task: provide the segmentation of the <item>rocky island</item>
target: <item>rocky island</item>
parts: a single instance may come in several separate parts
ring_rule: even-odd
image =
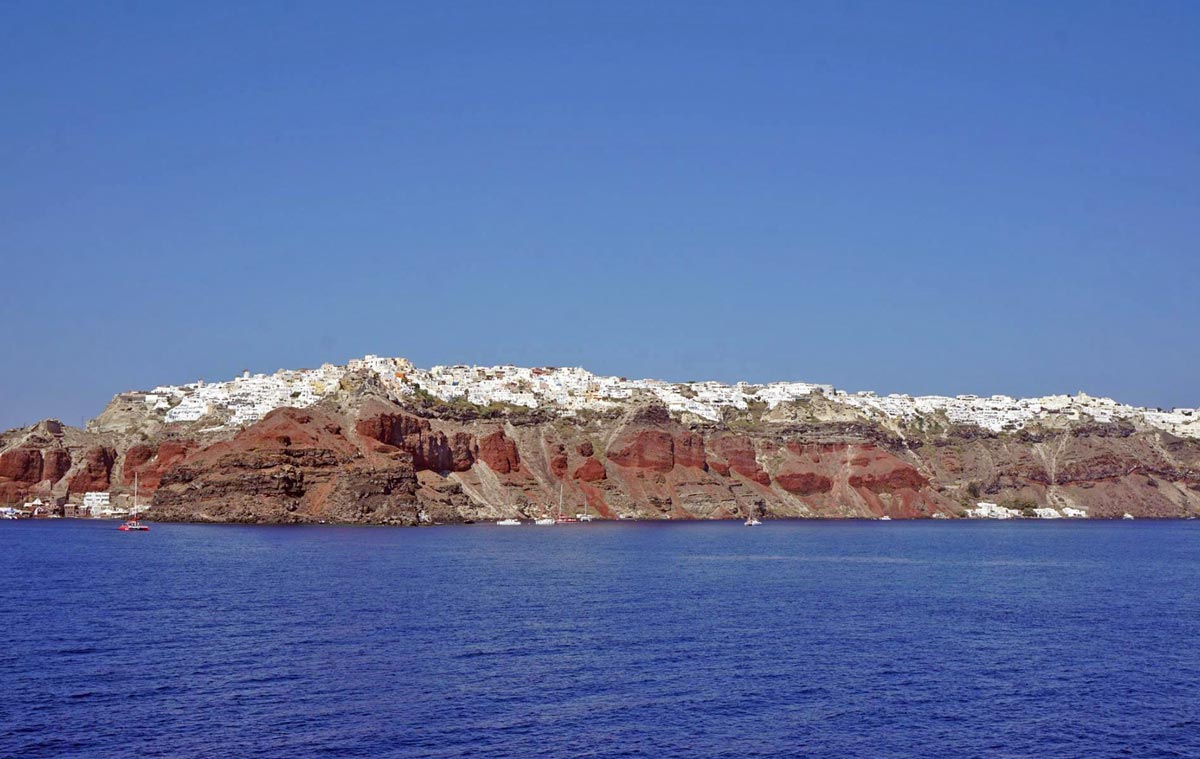
[[[980,501],[1032,516],[1181,517],[1200,515],[1200,411],[1143,409],[1081,394],[1038,398],[910,396],[844,392],[828,385],[789,382],[763,384],[640,380],[598,376],[579,368],[447,366],[421,370],[405,359],[370,356],[341,365],[242,376],[226,382],[188,384],[121,393],[82,430],[51,420],[0,434],[0,501],[34,498],[61,506],[103,492],[118,506],[130,503],[136,474],[148,519],[202,522],[424,524],[545,515],[564,497],[565,510],[612,518],[868,517],[952,518],[976,515]]]

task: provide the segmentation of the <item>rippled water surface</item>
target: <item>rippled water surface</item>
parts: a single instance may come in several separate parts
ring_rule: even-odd
[[[1200,757],[1200,522],[1017,523],[773,522],[751,529],[731,523],[577,525],[551,527],[311,528],[157,525],[147,534],[119,533],[112,522],[0,522],[0,757],[388,757]]]

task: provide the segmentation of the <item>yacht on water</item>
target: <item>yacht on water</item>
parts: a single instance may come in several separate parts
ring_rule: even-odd
[[[522,524],[520,520],[512,518],[502,519],[494,523],[499,526],[519,526]]]
[[[130,518],[116,529],[127,532],[134,531],[149,531],[150,528],[146,525],[141,524],[138,518],[139,507],[137,502],[139,485],[138,473],[135,472],[134,492]]]
[[[891,517],[887,515],[882,515],[884,516],[879,517],[879,521],[891,521]]]
[[[758,509],[756,506],[752,506],[744,523],[745,526],[758,526],[763,523],[757,518]]]
[[[551,526],[557,524],[559,520],[554,513],[549,515],[535,519],[534,524],[540,526]],[[560,489],[560,494],[559,517],[561,514],[561,486]]]
[[[559,501],[557,509],[556,520],[557,523],[576,523],[580,521],[578,517],[569,517],[564,515],[562,510],[563,496],[563,487],[560,483],[560,488]]]

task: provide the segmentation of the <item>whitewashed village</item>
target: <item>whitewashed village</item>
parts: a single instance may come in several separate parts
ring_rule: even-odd
[[[247,426],[279,407],[308,407],[337,390],[348,373],[367,373],[399,400],[423,394],[447,403],[551,409],[564,416],[615,409],[640,399],[655,399],[687,421],[718,422],[728,408],[743,412],[755,405],[772,411],[782,405],[817,398],[892,426],[924,418],[940,417],[955,425],[974,425],[993,433],[1014,432],[1036,422],[1094,421],[1101,424],[1119,421],[1160,429],[1180,437],[1200,438],[1200,413],[1195,409],[1161,410],[1135,407],[1081,393],[1024,399],[1008,397],[879,395],[868,391],[850,393],[826,384],[791,382],[723,384],[715,381],[675,383],[660,380],[599,376],[581,368],[454,365],[421,370],[406,359],[368,355],[343,365],[325,364],[315,369],[280,370],[272,374],[244,374],[229,381],[156,386],[153,390],[121,394],[168,424],[206,424],[209,431]],[[964,514],[975,519],[1056,518],[1087,518],[1087,512],[1075,508],[1018,510],[982,501]],[[128,517],[130,509],[117,506],[106,492],[88,492],[79,504],[66,504],[69,516],[108,518]],[[37,516],[51,505],[35,500],[18,507],[0,508],[0,519]]]
[[[764,404],[769,409],[818,396],[879,421],[907,421],[942,414],[950,424],[976,426],[994,433],[1019,430],[1034,422],[1057,420],[1108,423],[1122,421],[1157,428],[1178,436],[1200,438],[1200,413],[1195,409],[1160,410],[1126,405],[1108,398],[1095,398],[1083,393],[1022,399],[1001,395],[917,396],[844,391],[827,384],[792,382],[726,384],[712,381],[683,383],[596,375],[582,368],[495,366],[436,366],[428,370],[419,369],[406,359],[369,355],[343,365],[325,364],[316,369],[280,370],[272,374],[245,373],[231,381],[159,386],[150,391],[124,394],[138,397],[148,410],[161,413],[164,423],[196,422],[208,418],[218,419],[213,429],[251,424],[278,407],[309,407],[337,389],[348,372],[370,372],[398,399],[424,393],[445,402],[463,401],[484,407],[496,404],[529,408],[550,408],[564,415],[617,408],[639,398],[658,399],[672,412],[697,421],[719,422],[725,409],[746,410],[753,404]]]

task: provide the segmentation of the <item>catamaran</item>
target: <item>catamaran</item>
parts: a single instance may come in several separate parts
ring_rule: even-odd
[[[139,485],[138,473],[135,471],[135,477],[133,501],[133,505],[131,511],[131,518],[117,528],[121,531],[149,531],[149,527],[140,523],[138,516],[139,507],[137,502]]]

